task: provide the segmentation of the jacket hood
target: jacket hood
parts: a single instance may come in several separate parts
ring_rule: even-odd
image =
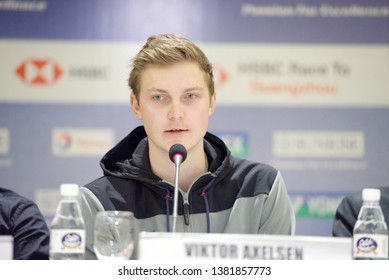
[[[143,126],[140,126],[136,128],[115,146],[105,154],[100,163],[101,168],[103,169],[104,175],[128,179],[135,179],[151,183],[156,183],[162,180],[152,173],[149,158],[147,136]],[[211,133],[207,132],[204,138],[204,148],[208,158],[209,166],[209,171],[215,176],[219,176],[230,164],[229,160],[230,152],[227,147],[221,139]]]

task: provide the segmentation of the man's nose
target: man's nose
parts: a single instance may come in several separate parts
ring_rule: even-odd
[[[182,105],[180,101],[172,101],[169,108],[168,117],[170,119],[182,119],[184,116],[185,115],[184,112],[183,103]]]

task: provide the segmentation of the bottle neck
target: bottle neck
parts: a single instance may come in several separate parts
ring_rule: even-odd
[[[369,206],[373,207],[376,206],[380,206],[379,201],[363,201],[363,206]]]
[[[76,196],[61,196],[61,199],[70,200],[77,200],[78,197]]]
[[[380,206],[379,201],[364,201],[358,216],[358,220],[370,220],[383,221],[384,219],[381,207]]]
[[[79,201],[77,196],[62,196],[58,205],[57,209],[57,213],[61,213],[67,215],[80,215],[81,213]]]

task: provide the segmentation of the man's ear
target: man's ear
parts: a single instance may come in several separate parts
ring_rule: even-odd
[[[216,108],[216,94],[217,96],[216,91],[211,97],[210,101],[209,116],[211,116],[214,112]]]
[[[130,96],[130,102],[132,110],[135,116],[140,120],[142,120],[142,115],[140,111],[140,107],[137,100],[136,96],[132,93]]]

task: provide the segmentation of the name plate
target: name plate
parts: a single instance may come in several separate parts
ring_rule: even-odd
[[[13,237],[9,235],[0,235],[0,260],[12,260],[13,258]]]
[[[234,260],[314,260],[352,260],[352,238],[301,236],[267,235],[235,234],[220,234],[186,233],[146,232],[141,232],[139,236],[138,259],[144,260],[157,259],[163,260],[170,259],[214,259],[221,260],[225,259]]]

